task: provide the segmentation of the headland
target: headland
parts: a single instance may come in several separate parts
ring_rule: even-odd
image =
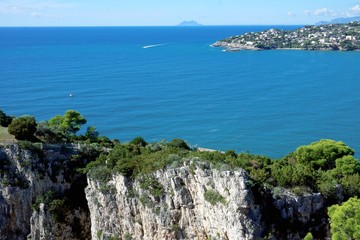
[[[271,29],[260,32],[252,32],[230,37],[216,42],[211,46],[225,48],[225,51],[254,50],[286,49],[316,50],[347,51],[360,50],[360,22],[353,22],[346,24],[332,24],[317,26],[307,26],[294,30],[289,30]]]

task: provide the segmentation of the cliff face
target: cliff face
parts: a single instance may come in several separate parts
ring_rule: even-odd
[[[65,168],[71,161],[71,156],[77,153],[73,149],[57,147],[53,149],[45,149],[35,148],[32,146],[25,150],[16,145],[12,145],[5,148],[0,148],[0,239],[25,239],[28,237],[32,239],[79,239],[78,236],[90,236],[90,224],[81,219],[88,218],[88,211],[78,206],[65,206],[66,202],[61,200],[65,198],[66,194],[71,192],[73,188],[72,182],[66,179],[70,169]],[[71,223],[78,222],[80,230],[73,229]],[[72,207],[74,211],[69,211]]]
[[[264,199],[264,205],[262,205],[262,212],[264,221],[267,228],[267,234],[278,239],[303,239],[305,235],[309,232],[315,233],[321,239],[325,238],[327,233],[327,217],[325,205],[325,200],[320,193],[306,194],[298,196],[289,191],[282,189],[281,193],[273,194],[275,193],[269,194],[267,199]]]
[[[81,150],[62,146],[25,149],[15,145],[0,149],[0,239],[157,239],[259,239],[265,237],[276,239],[300,239],[309,231],[316,232],[327,227],[323,210],[325,200],[318,194],[310,194],[303,196],[297,196],[285,191],[276,194],[267,192],[261,196],[255,191],[250,191],[248,175],[241,169],[230,171],[219,171],[207,163],[200,162],[196,159],[179,162],[179,167],[156,171],[152,174],[130,179],[119,174],[113,174],[109,182],[98,181],[77,173],[76,169],[83,166],[89,161],[90,153],[86,154]]]
[[[222,41],[218,41],[214,43],[210,46],[217,47],[221,47],[225,49],[224,51],[233,51],[250,50],[260,50],[260,48],[244,43],[241,44],[236,42]]]
[[[206,239],[212,238],[227,239],[256,239],[261,235],[262,229],[260,222],[260,213],[256,205],[254,205],[252,195],[246,186],[247,176],[243,170],[220,172],[216,170],[210,170],[208,164],[194,164],[189,161],[179,168],[162,171],[158,171],[143,179],[132,182],[120,175],[114,175],[111,181],[107,183],[107,189],[111,189],[111,193],[102,191],[103,187],[99,182],[88,179],[88,185],[86,193],[91,214],[91,231],[93,239],[99,238],[117,237],[123,239]],[[148,186],[143,182],[151,182],[152,186]]]

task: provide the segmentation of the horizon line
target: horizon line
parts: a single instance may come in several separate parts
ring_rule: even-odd
[[[189,26],[169,25],[73,25],[68,25],[50,26],[52,25],[46,26],[35,26],[37,25],[29,26],[0,26],[0,28],[46,28],[55,27],[53,28],[60,27],[70,27],[68,28],[75,27],[126,27],[170,27],[187,28],[191,28],[212,27],[221,27],[221,26],[225,27],[230,26],[228,27],[235,26],[298,26],[313,25],[317,25],[315,24],[221,24],[217,25],[205,25]]]

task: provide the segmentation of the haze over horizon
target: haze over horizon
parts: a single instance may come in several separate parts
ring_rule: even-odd
[[[241,2],[234,0],[200,0],[196,1],[185,0],[177,2],[171,2],[163,0],[147,1],[143,0],[127,1],[111,0],[91,2],[83,0],[1,0],[0,5],[0,26],[125,26],[174,26],[185,20],[194,20],[204,25],[291,25],[314,24],[320,21],[325,21],[341,17],[351,17],[360,15],[360,0],[332,0],[328,1],[324,0],[315,1],[311,0],[297,1],[289,1],[281,0],[269,2],[264,0],[246,1]]]

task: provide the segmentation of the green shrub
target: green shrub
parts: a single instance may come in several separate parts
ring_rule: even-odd
[[[102,230],[98,230],[97,233],[97,238],[100,240],[102,235]]]
[[[191,175],[195,175],[196,165],[194,162],[191,162],[189,166],[189,171]]]
[[[167,145],[171,147],[178,148],[186,150],[190,150],[190,148],[186,142],[184,140],[180,139],[174,139],[170,141]]]
[[[139,168],[140,164],[137,157],[141,154],[141,150],[139,146],[134,145],[130,144],[123,145],[121,144],[117,144],[111,151],[107,160],[109,168],[114,169],[124,175],[129,177],[133,175]]]
[[[151,143],[147,144],[146,149],[147,149],[151,152],[156,152],[161,151],[165,146],[164,147],[164,143],[161,142],[157,142],[155,143]]]
[[[242,153],[238,154],[236,159],[232,160],[232,162],[228,162],[234,167],[241,167],[250,172],[253,168],[254,169],[266,168],[272,164],[272,163],[271,159],[265,156],[257,155],[246,153]]]
[[[237,156],[236,152],[233,150],[228,150],[225,152],[225,156],[228,157],[236,158]]]
[[[330,230],[332,235],[332,239],[336,240],[349,239],[360,239],[360,200],[356,198],[351,198],[346,202],[345,202],[340,206],[336,204],[328,208],[328,214],[330,218]]]
[[[34,211],[38,211],[39,210],[39,206],[41,203],[45,204],[46,207],[48,207],[50,203],[54,198],[54,192],[53,190],[49,190],[45,193],[37,196],[34,203],[33,203],[32,207]]]
[[[140,199],[139,199],[143,206],[150,208],[154,207],[153,206],[153,203],[149,196],[146,194],[144,194],[140,196]]]
[[[88,175],[88,177],[99,181],[103,183],[105,183],[111,180],[112,175],[112,171],[106,166],[102,165],[98,166],[97,166],[89,170]]]
[[[132,189],[129,189],[127,196],[130,198],[137,198],[139,195],[135,189],[131,188]]]
[[[131,234],[127,232],[127,233],[124,234],[124,239],[127,240],[131,240],[132,239],[132,235]]]
[[[226,158],[225,154],[222,153],[217,151],[213,152],[208,152],[204,151],[206,152],[198,152],[191,154],[198,157],[202,160],[214,164],[219,164],[223,163],[227,164],[226,159]],[[233,159],[235,158],[230,158]]]
[[[148,144],[147,143],[142,137],[138,137],[134,138],[134,139],[130,141],[130,145],[131,144],[139,146],[144,147]]]
[[[256,182],[260,183],[264,183],[269,179],[270,175],[266,169],[260,168],[258,169],[252,169],[249,174],[252,179]]]
[[[59,221],[63,219],[64,219],[64,214],[65,200],[61,199],[55,199],[51,201],[49,205],[49,210],[52,216],[55,220]]]
[[[330,171],[325,172],[323,171],[319,171],[317,181],[317,189],[325,198],[336,201],[337,199],[337,190],[339,186],[339,184],[337,180],[333,177]]]
[[[218,192],[214,190],[206,190],[204,193],[204,197],[206,201],[207,201],[212,205],[217,205],[215,204],[220,203],[224,205],[227,203],[225,197],[224,197]]]
[[[179,224],[174,224],[170,226],[171,231],[176,231],[174,232],[181,230],[181,228]]]
[[[308,233],[307,234],[304,238],[304,240],[313,240],[314,239],[312,233],[310,232]]]
[[[309,145],[298,147],[294,154],[296,158],[300,163],[309,164],[316,169],[320,169],[325,170],[331,169],[335,167],[335,160],[342,157],[350,155],[354,155],[354,150],[345,145],[345,143],[341,142],[337,142],[333,140],[324,139],[317,142],[314,142]]]
[[[169,154],[168,157],[167,157],[170,163],[176,162],[180,162],[181,158],[180,157],[178,154]]]
[[[25,116],[13,119],[11,123],[8,127],[8,132],[13,135],[14,135],[16,139],[21,140],[34,140],[34,135],[37,129],[36,128],[37,124],[34,117],[30,116]]]
[[[353,156],[349,155],[350,156],[345,156],[341,158],[336,159],[336,167],[334,170],[338,176],[339,177],[348,175],[352,175],[360,172],[360,164],[359,160],[354,158]]]
[[[91,142],[97,142],[99,135],[99,133],[94,126],[89,126],[89,128],[88,126],[85,134],[85,138],[89,140]]]
[[[280,186],[284,187],[303,186],[308,186],[312,188],[316,188],[315,187],[314,181],[316,177],[316,173],[315,172],[310,166],[301,164],[295,164],[283,165],[275,163],[271,168],[272,172],[272,176],[279,185]]]
[[[27,150],[31,150],[33,146],[31,142],[27,141],[18,141],[18,144],[21,149]]]
[[[66,141],[64,133],[57,128],[48,124],[48,122],[40,122],[37,126],[37,130],[35,133],[36,137],[42,141],[42,142],[51,144],[67,142]]]
[[[148,190],[152,196],[158,197],[161,196],[164,192],[163,186],[154,178],[152,177],[144,176],[140,178],[140,187],[145,190]]]
[[[115,139],[114,142],[109,139],[108,137],[104,136],[99,136],[97,139],[97,141],[100,145],[101,147],[110,148],[114,147],[114,145],[116,141]]]
[[[9,126],[14,118],[14,117],[6,115],[5,112],[4,113],[1,109],[0,111],[0,126],[7,127]]]
[[[358,174],[354,174],[352,175],[347,175],[343,177],[340,181],[341,184],[343,189],[343,194],[347,197],[351,197],[356,196],[360,197],[360,175]]]

